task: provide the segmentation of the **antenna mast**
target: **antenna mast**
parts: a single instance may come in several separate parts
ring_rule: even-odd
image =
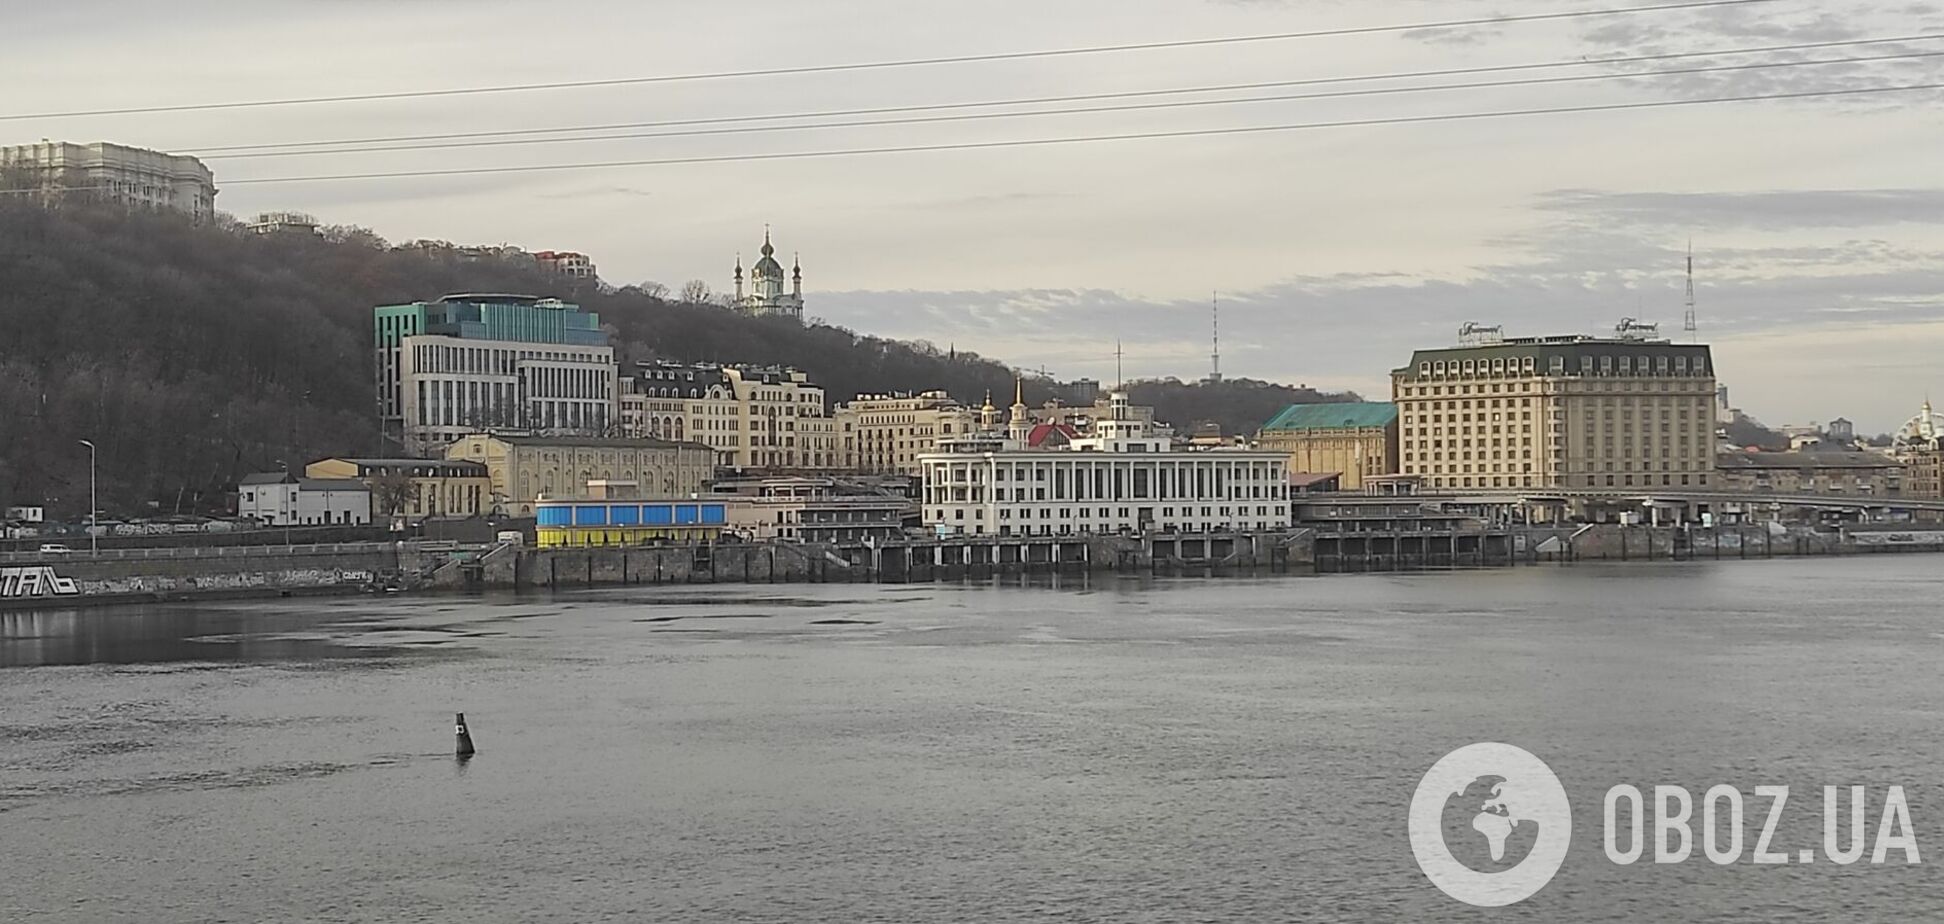
[[[1684,329],[1691,341],[1698,341],[1692,243],[1690,237],[1686,261],[1686,277]]]
[[[1218,293],[1211,293],[1211,324],[1212,338],[1211,371],[1209,378],[1211,384],[1221,383],[1222,377],[1219,361],[1219,298]]]
[[[1124,390],[1123,351],[1121,341],[1117,339],[1115,355],[1116,359],[1116,379],[1117,377],[1116,391],[1120,391]]]

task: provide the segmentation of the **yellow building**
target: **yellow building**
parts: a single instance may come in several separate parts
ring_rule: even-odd
[[[464,437],[447,447],[448,458],[481,464],[489,478],[491,507],[506,516],[532,517],[538,495],[579,495],[594,481],[635,482],[647,496],[675,498],[700,493],[714,474],[715,454],[704,444],[657,439],[622,439],[474,434]]]
[[[304,469],[308,479],[354,479],[364,482],[370,491],[371,516],[375,521],[398,516],[410,519],[474,517],[494,512],[490,500],[492,490],[486,467],[478,462],[407,458],[353,458],[335,457],[312,462]]]
[[[1258,448],[1287,452],[1291,473],[1339,474],[1338,490],[1361,491],[1367,477],[1396,473],[1398,461],[1398,408],[1391,403],[1348,402],[1344,403],[1290,405],[1262,427],[1257,436]]]
[[[1426,488],[1463,491],[1514,488],[1573,488],[1710,487],[1715,477],[1714,438],[1715,376],[1708,346],[1645,338],[1640,326],[1624,323],[1615,337],[1564,336],[1484,340],[1456,347],[1417,351],[1409,365],[1392,372],[1393,397],[1399,411],[1399,472],[1423,476]]]
[[[839,430],[844,468],[871,473],[917,474],[920,470],[918,455],[933,451],[937,439],[959,437],[976,430],[976,412],[960,404],[943,391],[929,391],[917,394],[861,395],[836,409],[834,417]]]
[[[641,365],[624,383],[620,403],[623,432],[629,436],[694,441],[713,448],[719,466],[738,469],[789,470],[830,470],[844,467],[836,423],[827,412],[824,390],[800,371],[788,369],[721,366],[701,364],[654,363]]]

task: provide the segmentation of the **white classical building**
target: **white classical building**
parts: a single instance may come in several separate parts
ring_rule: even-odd
[[[240,480],[238,494],[238,516],[254,518],[269,526],[314,525],[368,525],[371,521],[370,488],[358,479],[327,479],[301,478],[285,472],[248,474]]]
[[[923,479],[923,522],[947,535],[1041,535],[1108,534],[1124,531],[1182,531],[1259,530],[1287,528],[1291,517],[1286,453],[1245,449],[1176,450],[1170,437],[1156,435],[1152,424],[1136,418],[1123,391],[1113,393],[1108,418],[1097,421],[1094,434],[1054,449],[1028,449],[1024,437],[1032,428],[1025,405],[1016,399],[1006,431],[1002,432],[989,399],[981,413],[982,432],[953,439],[941,439],[936,450],[919,456]]]
[[[751,315],[787,317],[801,322],[803,313],[802,280],[800,260],[794,260],[789,276],[790,291],[785,292],[785,272],[773,255],[774,250],[766,227],[764,242],[760,250],[761,258],[749,271],[749,287],[745,291],[743,266],[738,255],[734,272],[734,304],[740,310]]]
[[[211,217],[216,190],[212,172],[197,158],[104,142],[83,144],[45,141],[31,144],[0,146],[0,172],[25,171],[49,196],[61,191],[90,192],[119,202],[180,211],[200,220]]]

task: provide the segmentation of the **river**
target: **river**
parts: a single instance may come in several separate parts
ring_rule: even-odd
[[[1944,623],[1934,556],[1548,567],[1438,574],[897,585],[796,585],[609,589],[549,595],[324,598],[0,614],[0,920],[74,922],[640,920],[774,922],[1220,921],[1474,919],[1638,921],[1944,919],[1944,809],[1935,776],[1944,762]],[[1430,886],[1414,861],[1404,819],[1419,777],[1445,752],[1476,741],[1508,741],[1545,759],[1571,794],[1573,843],[1557,878],[1530,899],[1492,914],[1462,905]],[[1788,785],[1796,795],[1774,838],[1779,848],[1821,847],[1823,784],[1903,785],[1924,864],[1710,864],[1613,863],[1602,850],[1602,795],[1616,783],[1686,787]],[[452,713],[465,711],[480,753],[463,764],[452,756]],[[1762,820],[1750,801],[1749,843]]]

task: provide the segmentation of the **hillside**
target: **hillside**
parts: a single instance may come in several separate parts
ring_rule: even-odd
[[[583,282],[577,288],[524,262],[462,259],[454,250],[393,249],[366,230],[337,227],[321,237],[251,235],[216,226],[194,226],[175,216],[74,205],[51,211],[23,202],[0,202],[0,434],[0,503],[47,503],[55,514],[78,515],[86,510],[89,438],[99,446],[101,504],[109,513],[133,513],[153,501],[164,511],[211,509],[240,474],[332,454],[396,454],[380,444],[373,409],[369,308],[470,290],[559,295],[601,314],[629,362],[644,359],[795,365],[825,386],[833,403],[863,392],[943,388],[964,400],[1011,394],[1012,370],[966,351],[947,355],[927,345],[884,340],[837,327],[748,318],[717,306],[675,303],[634,287],[603,291]],[[1203,419],[1216,410],[1195,387],[1176,385],[1138,399],[1157,403],[1162,419]],[[1242,416],[1221,420],[1227,433],[1255,426],[1287,391],[1276,387],[1234,407]],[[1037,403],[1051,395],[1052,382],[1028,380],[1027,401]]]

